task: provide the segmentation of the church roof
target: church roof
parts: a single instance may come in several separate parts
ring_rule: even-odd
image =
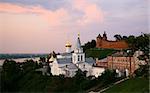
[[[57,59],[58,63],[58,64],[62,66],[63,64],[66,65],[72,63],[73,65],[72,60],[71,58],[60,58],[62,59]],[[96,61],[92,58],[86,58],[85,60],[87,61],[84,63],[87,63],[91,65],[93,65],[95,62]],[[81,63],[83,62],[78,62]]]
[[[58,64],[67,64],[72,62],[71,58],[62,58],[57,60],[58,62]]]
[[[113,54],[110,56],[117,57],[127,57],[128,56],[126,52],[117,52]]]
[[[101,62],[107,62],[107,58],[103,58],[103,59],[98,60]]]
[[[65,56],[71,56],[73,54],[69,53],[60,53],[60,55]]]
[[[75,64],[71,63],[69,64],[68,64],[64,66],[60,67],[60,68],[64,69],[73,70],[78,70],[78,68]]]
[[[66,69],[71,70],[77,70],[78,68],[74,63],[73,65],[71,58],[64,58],[56,60],[58,61],[58,64],[59,68],[66,70]]]
[[[90,57],[91,58],[86,58],[85,60],[87,61],[85,62],[89,64],[92,65],[96,62],[95,61],[94,59]]]

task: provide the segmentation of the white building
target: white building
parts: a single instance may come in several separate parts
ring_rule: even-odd
[[[94,67],[93,64],[95,64],[95,60],[92,58],[85,58],[85,53],[83,51],[83,47],[82,49],[81,44],[79,34],[78,35],[76,46],[74,50],[74,53],[71,53],[71,44],[67,43],[65,47],[66,47],[66,53],[63,53],[56,56],[58,57],[54,58],[55,57],[50,58],[51,63],[49,64],[51,68],[51,71],[52,75],[60,75],[62,74],[66,76],[67,77],[73,77],[76,73],[76,72],[79,68],[81,71],[85,71],[87,72],[86,76],[93,76],[98,77],[103,71],[104,73],[104,68],[102,68]]]

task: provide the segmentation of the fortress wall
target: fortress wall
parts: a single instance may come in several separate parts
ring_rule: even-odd
[[[96,46],[98,48],[106,48],[119,49],[124,49],[128,48],[128,44],[124,41],[123,40],[119,41],[111,41],[99,39],[97,39]]]

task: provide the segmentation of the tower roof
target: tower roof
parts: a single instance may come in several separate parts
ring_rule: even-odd
[[[107,35],[105,31],[104,32],[103,37],[107,37],[105,36]]]
[[[78,36],[76,46],[77,49],[81,48],[81,43],[80,38],[80,34],[78,32]]]
[[[97,37],[97,38],[101,38],[101,37],[100,33]]]

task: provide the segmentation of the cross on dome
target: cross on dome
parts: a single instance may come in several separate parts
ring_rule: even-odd
[[[78,39],[80,37],[80,33],[78,31]]]

